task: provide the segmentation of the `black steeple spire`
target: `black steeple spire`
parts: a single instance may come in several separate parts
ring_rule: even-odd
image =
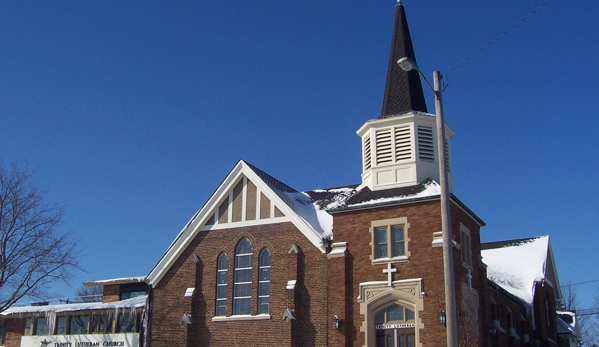
[[[421,82],[418,71],[414,70],[407,72],[403,71],[397,64],[397,60],[403,57],[408,57],[416,61],[414,51],[406,17],[404,6],[400,0],[396,6],[395,18],[388,69],[382,109],[380,118],[385,118],[397,114],[412,111],[416,111],[427,112],[427,109]]]

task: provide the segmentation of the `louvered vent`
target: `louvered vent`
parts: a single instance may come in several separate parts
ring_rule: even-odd
[[[396,127],[394,131],[395,133],[395,161],[407,160],[412,159],[411,148],[411,136],[410,125],[405,125],[407,126]]]
[[[367,136],[369,137],[364,138],[364,170],[367,170],[371,168],[371,145],[370,136]]]
[[[392,142],[391,129],[386,129],[382,130],[376,131],[376,165],[391,163],[393,159],[393,153]]]
[[[449,140],[445,139],[445,157],[447,169],[447,172],[451,172],[451,167],[450,162],[451,164],[450,157]]]
[[[434,154],[433,135],[433,131],[432,127],[418,126],[418,150],[419,160],[434,161]]]

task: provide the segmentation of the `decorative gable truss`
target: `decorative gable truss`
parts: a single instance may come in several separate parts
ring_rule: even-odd
[[[242,175],[239,179],[237,184],[225,194],[222,200],[214,210],[201,230],[211,230],[241,226],[262,224],[287,221],[289,220],[273,202],[247,177]]]
[[[305,237],[324,253],[326,249],[323,243],[323,239],[330,238],[332,231],[332,216],[324,211],[319,210],[309,197],[290,188],[252,165],[240,160],[206,203],[193,217],[181,231],[158,263],[152,270],[146,279],[148,283],[155,286],[183,252],[199,232],[216,231],[220,229],[286,222],[292,222]]]

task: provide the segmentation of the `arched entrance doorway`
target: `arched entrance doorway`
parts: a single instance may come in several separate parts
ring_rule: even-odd
[[[376,347],[415,347],[415,315],[413,311],[398,305],[393,305],[379,311],[375,314]]]

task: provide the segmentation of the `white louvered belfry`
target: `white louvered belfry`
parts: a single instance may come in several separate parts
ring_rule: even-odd
[[[363,184],[367,186],[372,190],[377,190],[415,185],[429,178],[439,182],[439,176],[435,116],[430,114],[419,112],[408,112],[408,113],[392,117],[380,118],[368,121],[357,132],[362,138],[363,172],[362,176]],[[449,159],[449,141],[454,132],[446,125],[446,132],[447,156]],[[450,190],[452,178],[450,172]]]

